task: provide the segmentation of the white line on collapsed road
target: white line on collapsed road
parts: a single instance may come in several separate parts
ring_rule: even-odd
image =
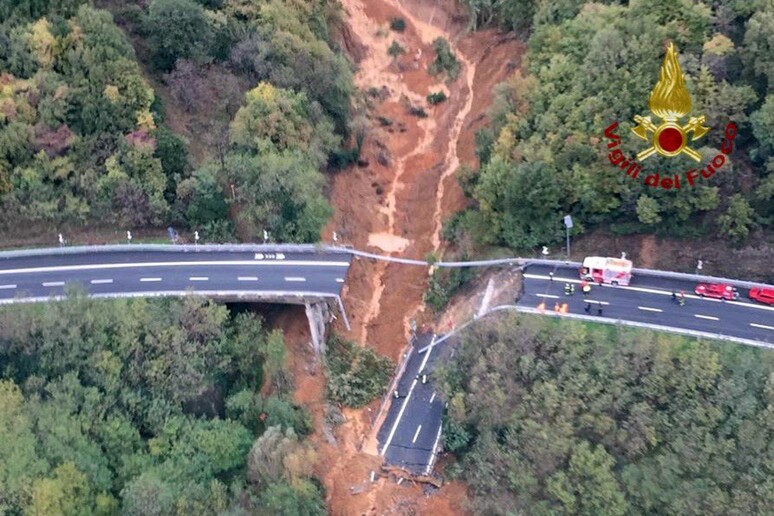
[[[690,294],[685,294],[685,299],[693,299],[720,303],[721,302],[744,307],[770,311],[774,311],[774,306],[769,306],[738,301],[722,301],[718,299],[703,297]],[[669,290],[660,290],[640,287],[626,286],[615,286],[602,283],[601,287],[640,292],[660,295],[671,296],[672,292]],[[523,278],[549,280],[549,276],[530,274],[524,274]],[[582,281],[580,279],[560,278],[554,278],[554,280],[559,280],[563,282],[578,284]],[[593,288],[598,288],[601,286],[595,283]]]
[[[391,429],[381,453],[384,456],[393,438],[401,419],[418,379],[415,378],[412,383],[408,393],[405,398],[397,417]],[[425,365],[430,354],[436,338],[436,334],[433,334],[429,348],[420,366],[419,372],[420,374]]]
[[[718,321],[719,319],[718,317],[702,315],[700,314],[694,314],[694,317],[707,320]]]
[[[113,279],[95,279],[90,281],[91,284],[109,284],[113,283]]]
[[[430,399],[429,403],[432,404],[436,396],[436,392],[434,391]]]
[[[159,267],[217,266],[248,266],[255,267],[278,266],[311,266],[334,267],[349,267],[349,262],[313,261],[253,261],[237,260],[231,261],[218,260],[214,261],[196,261],[160,262],[113,263],[89,264],[11,269],[0,270],[0,275],[9,274],[36,273],[70,271],[113,269]]]
[[[288,282],[305,282],[306,280],[306,278],[302,277],[285,277],[285,281]]]
[[[750,326],[762,329],[774,330],[774,327],[760,324],[754,323],[750,323]]]
[[[42,286],[47,287],[51,287],[62,286],[66,283],[63,281],[57,281],[55,282],[44,282],[43,281]]]
[[[640,306],[636,307],[640,310],[644,311],[657,312],[664,312],[662,311],[664,310],[655,308]]]
[[[438,448],[438,442],[440,441],[442,428],[442,424],[440,424],[438,428],[437,435],[433,445],[430,452],[430,456],[428,462],[428,464],[425,470],[425,475],[429,475],[431,469],[433,464],[433,460],[435,453]]]
[[[162,281],[162,278],[156,277],[149,277],[145,278],[141,278],[140,281],[141,282],[158,282]]]
[[[257,281],[258,279],[258,277],[254,276],[239,276],[238,279],[238,281]]]
[[[559,296],[550,294],[545,294],[537,293],[533,295],[540,297],[554,299],[558,299]]]
[[[208,281],[209,278],[207,277],[199,277],[195,276],[193,277],[189,277],[189,281]]]
[[[18,286],[15,284],[9,284],[7,285],[0,285],[0,290],[10,289],[14,289]]]
[[[417,428],[412,440],[412,444],[414,444],[416,441],[420,432],[422,425],[420,424]]]
[[[337,278],[336,281],[338,283],[344,283],[345,280],[342,278]]]

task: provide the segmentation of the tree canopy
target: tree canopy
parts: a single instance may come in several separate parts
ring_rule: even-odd
[[[450,471],[467,481],[474,493],[473,512],[485,514],[626,514],[741,515],[766,513],[774,502],[774,450],[770,444],[774,439],[774,357],[766,349],[701,341],[654,332],[515,315],[476,324],[464,333],[453,357],[438,374],[448,403],[444,432],[444,446],[459,457]]]
[[[648,1],[587,3],[574,0],[556,2],[467,0],[467,4],[476,23],[501,24],[510,29],[529,29],[529,47],[524,67],[498,88],[490,114],[491,124],[477,136],[480,171],[476,184],[467,186],[476,207],[464,216],[464,225],[480,242],[506,245],[521,250],[561,239],[563,214],[573,214],[576,234],[603,225],[620,232],[657,232],[681,236],[687,232],[728,235],[741,244],[753,230],[768,223],[771,212],[772,117],[767,95],[771,88],[772,25],[774,6],[771,2],[652,2]],[[604,129],[617,120],[619,134],[630,134],[634,115],[647,113],[647,99],[657,79],[666,41],[675,42],[693,104],[693,115],[703,114],[712,130],[699,144],[703,159],[700,165],[685,157],[669,159],[656,156],[644,161],[638,181],[609,164]],[[701,169],[718,154],[728,121],[736,123],[740,137],[722,170],[709,180],[701,179],[691,188],[684,178],[679,192],[644,186],[642,177],[666,169],[682,174],[692,168]],[[636,138],[623,138],[622,151],[629,157],[642,150]],[[728,213],[744,213],[743,229],[729,229]],[[744,209],[733,194],[739,194],[749,209]]]
[[[283,513],[302,506],[309,514],[322,514],[323,494],[309,472],[313,453],[301,437],[310,431],[309,416],[288,399],[291,379],[286,372],[283,335],[267,332],[260,319],[249,313],[230,314],[226,307],[192,297],[181,300],[93,301],[74,292],[67,300],[46,305],[7,307],[0,311],[0,510],[4,514],[162,514]],[[262,467],[250,459],[279,433],[289,442],[284,449],[265,449],[278,459],[283,475],[254,481]],[[264,378],[271,379],[268,397],[260,393]]]

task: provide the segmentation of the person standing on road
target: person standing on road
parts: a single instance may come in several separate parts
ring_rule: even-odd
[[[581,282],[581,288],[584,296],[588,296],[591,290],[591,285],[587,282],[585,280]]]

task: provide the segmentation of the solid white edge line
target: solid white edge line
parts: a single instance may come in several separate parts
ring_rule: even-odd
[[[56,281],[54,282],[44,282],[43,281],[42,286],[47,287],[51,287],[64,286],[65,282],[63,281]]]
[[[432,447],[430,451],[430,455],[429,457],[428,464],[425,470],[425,475],[429,475],[433,465],[436,454],[436,450],[438,449],[438,442],[440,441],[442,429],[442,422],[438,429],[436,438]]]
[[[238,281],[257,281],[258,279],[258,277],[254,276],[239,276],[238,279]]]
[[[401,419],[418,379],[415,378],[403,403],[396,419],[380,454],[384,456],[393,438]],[[429,356],[436,338],[434,333],[431,339],[430,348],[426,354],[420,366],[418,374],[421,372],[425,365]]]
[[[543,298],[556,299],[557,299],[560,297],[556,295],[548,294],[536,293],[535,296]]]
[[[349,267],[349,262],[307,261],[288,261],[270,262],[237,260],[231,261],[220,260],[216,261],[194,261],[115,263],[88,264],[11,269],[0,270],[0,275],[9,274],[36,273],[70,271],[115,269],[130,268],[163,267],[211,266],[251,266],[255,267],[270,266],[310,266],[333,267]]]
[[[436,396],[436,392],[434,391],[429,401],[430,404],[432,404]]]
[[[158,282],[162,281],[162,278],[156,277],[146,277],[144,278],[140,278],[140,282]]]
[[[413,438],[412,440],[412,444],[414,444],[416,441],[420,432],[422,425],[420,424],[417,428]]]
[[[774,326],[769,326],[761,324],[755,323],[750,323],[750,326],[762,329],[774,330]]]
[[[722,301],[718,299],[703,297],[692,294],[685,294],[685,299],[691,299],[730,304],[744,307],[770,311],[774,312],[774,306],[768,306],[760,304],[749,303],[738,301]],[[601,287],[655,294],[660,295],[671,296],[672,291],[629,286],[616,286],[604,284]],[[532,274],[524,274],[523,278],[549,280],[548,276]],[[582,281],[578,279],[560,278],[561,282],[565,282],[578,284]],[[595,283],[593,288],[598,288],[601,286]]]
[[[645,311],[655,312],[659,313],[664,311],[661,309],[654,308],[642,306],[640,306],[636,307],[640,310]]]
[[[6,285],[0,285],[0,290],[10,289],[14,289],[18,287],[17,286],[16,284],[10,284]]]
[[[195,276],[193,277],[189,277],[189,281],[207,281],[210,279],[207,277],[201,277]]]
[[[91,284],[111,284],[113,283],[113,279],[95,279],[90,281]]]
[[[707,320],[718,321],[719,319],[718,317],[702,315],[700,314],[694,314],[694,317]]]
[[[306,280],[306,278],[302,277],[286,277],[284,278],[286,282],[305,282]]]

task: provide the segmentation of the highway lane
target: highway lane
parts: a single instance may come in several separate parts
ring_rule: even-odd
[[[723,301],[695,296],[692,292],[695,285],[679,280],[673,283],[662,278],[651,278],[640,275],[627,287],[620,287],[594,285],[587,299],[592,306],[589,316],[598,314],[598,302],[602,302],[602,315],[606,317],[717,334],[769,343],[774,343],[774,307],[748,301],[742,298],[737,301]],[[555,272],[553,282],[548,277],[546,268],[529,266],[524,273],[524,292],[517,304],[521,306],[536,307],[543,301],[547,310],[553,311],[556,303],[568,303],[569,313],[586,314],[584,298],[578,287],[579,280],[575,269],[560,269]],[[686,306],[680,306],[671,299],[672,290],[686,290]],[[576,293],[571,296],[564,296],[564,285],[567,281],[576,285]]]
[[[351,258],[348,253],[306,252],[276,252],[271,248],[261,252],[205,249],[197,250],[186,249],[178,251],[173,247],[160,251],[135,251],[130,249],[117,251],[78,252],[70,254],[37,254],[9,253],[0,256],[0,303],[7,303],[23,297],[40,298],[63,295],[70,286],[79,285],[89,294],[106,295],[137,295],[165,292],[181,292],[189,290],[207,292],[229,292],[307,294],[313,293],[337,296],[341,293]]]
[[[418,353],[418,350],[430,344],[436,336],[430,334],[423,334],[414,339],[412,351],[404,372],[397,385],[398,398],[393,398],[387,415],[377,435],[381,447],[380,451],[388,464],[401,467],[417,475],[428,475],[434,462],[434,453],[441,436],[442,417],[444,409],[444,403],[434,384],[432,373],[434,367],[438,360],[443,360],[443,354],[448,351],[448,347],[431,348],[429,353]]]

